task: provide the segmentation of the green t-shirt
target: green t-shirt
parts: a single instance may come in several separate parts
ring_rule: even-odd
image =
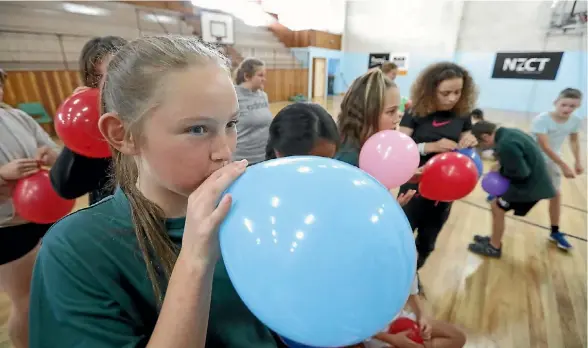
[[[495,148],[501,168],[500,173],[505,177],[510,179],[510,184],[506,193],[501,196],[506,202],[531,202],[554,197],[556,192],[549,175],[542,152],[538,145],[532,137],[526,133],[514,128],[500,128],[496,131],[495,138]]]
[[[350,142],[343,142],[340,147],[335,156],[335,160],[336,159],[354,166],[359,167],[359,156],[360,150],[359,146],[355,146]]]
[[[34,268],[30,304],[30,348],[78,347],[97,348],[145,347],[158,319],[158,311],[151,284],[147,276],[146,267],[138,246],[131,219],[129,202],[122,190],[118,189],[113,196],[91,207],[79,211],[63,219],[54,225],[44,239]],[[249,311],[236,293],[221,259],[216,267],[214,277],[206,347],[275,348],[276,343],[268,329]],[[185,218],[166,220],[168,232],[173,242],[181,246]]]

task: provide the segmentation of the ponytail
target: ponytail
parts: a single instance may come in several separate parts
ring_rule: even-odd
[[[165,291],[179,252],[178,248],[174,245],[166,231],[164,214],[161,208],[146,198],[138,189],[136,185],[138,174],[137,166],[132,158],[127,158],[121,153],[113,148],[110,149],[113,151],[114,173],[119,185],[125,194],[130,204],[132,219],[139,248],[146,264],[147,271],[158,305],[162,306]]]

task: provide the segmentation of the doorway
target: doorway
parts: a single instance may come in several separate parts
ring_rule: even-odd
[[[327,91],[327,95],[332,96],[336,94],[337,86],[336,87],[337,76],[340,72],[339,73],[340,59],[338,58],[329,58],[328,61],[328,74]]]
[[[326,74],[327,76],[326,58],[313,58],[313,63],[312,86],[312,98],[324,98],[326,95]]]

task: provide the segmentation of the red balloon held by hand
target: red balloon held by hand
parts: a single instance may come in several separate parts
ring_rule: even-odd
[[[75,200],[69,200],[61,198],[55,191],[51,184],[48,171],[44,170],[40,170],[39,172],[19,180],[14,187],[12,194],[13,205],[17,215],[30,222],[41,224],[47,224],[55,222],[71,212],[75,204]]]
[[[425,198],[436,201],[451,202],[463,198],[473,191],[477,183],[478,177],[478,171],[475,164],[469,157],[457,152],[448,152],[435,155],[424,165],[419,185],[419,193]]]
[[[420,334],[420,329],[417,323],[409,318],[404,317],[400,317],[393,321],[389,326],[388,333],[393,334],[397,334],[403,332],[408,331],[407,337],[414,342],[423,345],[424,341]]]
[[[66,146],[74,152],[87,157],[96,158],[105,158],[111,156],[109,145],[100,132],[98,125],[98,121],[100,117],[100,91],[95,88],[88,88],[72,95],[65,100],[58,109],[55,119],[55,129],[57,134]]]

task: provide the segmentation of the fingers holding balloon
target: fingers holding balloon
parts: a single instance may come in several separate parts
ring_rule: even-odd
[[[416,194],[416,190],[409,190],[405,193],[400,194],[397,198],[398,203],[402,206],[406,205],[414,196]]]

